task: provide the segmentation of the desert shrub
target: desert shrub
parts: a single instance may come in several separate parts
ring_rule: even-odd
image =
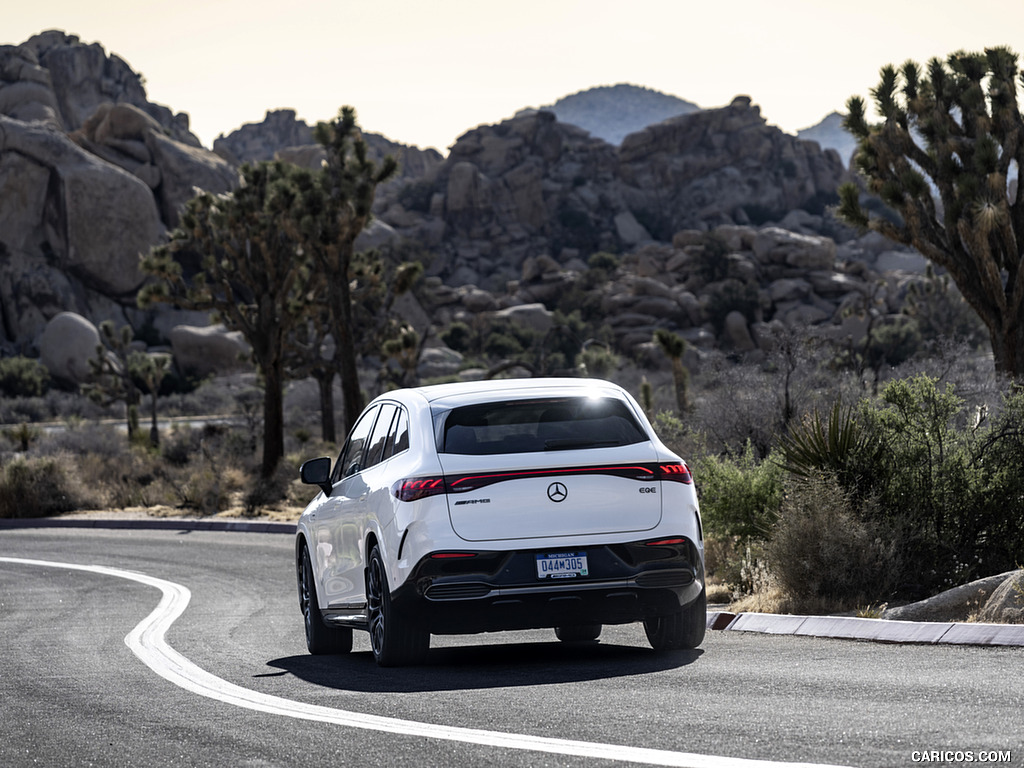
[[[593,270],[601,270],[609,274],[615,271],[620,266],[620,260],[617,255],[604,251],[597,251],[590,256],[587,260],[588,267]]]
[[[291,462],[286,460],[281,462],[272,476],[268,478],[256,478],[251,481],[243,499],[245,515],[255,516],[264,507],[277,507],[283,504],[290,504],[294,499],[306,497],[302,504],[308,503],[310,494],[308,486],[303,486],[300,481],[296,489],[298,474],[297,467]],[[304,489],[307,493],[303,493],[300,489]]]
[[[3,435],[18,447],[16,449],[22,452],[27,452],[32,444],[42,435],[42,431],[26,423],[22,423],[15,426],[3,430]]]
[[[701,512],[707,536],[725,539],[736,538],[745,543],[751,539],[764,538],[776,520],[782,499],[782,487],[784,471],[774,459],[758,460],[749,442],[744,452],[735,458],[706,455],[694,462],[694,471],[700,479],[699,485]]]
[[[27,358],[23,356],[0,358],[0,393],[7,397],[39,397],[45,393],[49,384],[49,372],[38,360]]]
[[[808,612],[849,609],[863,604],[887,599],[896,587],[901,569],[898,539],[863,510],[863,505],[857,508],[836,479],[828,474],[796,479],[790,483],[778,516],[764,549],[768,568],[774,581],[795,611]]]
[[[733,278],[729,278],[708,286],[706,290],[707,296],[707,316],[717,333],[721,333],[724,326],[726,317],[733,311],[740,311],[749,322],[753,321],[759,308],[760,302],[757,286]]]
[[[441,339],[447,346],[456,351],[463,352],[469,352],[473,337],[473,333],[467,324],[460,321],[455,321],[446,330],[441,333]]]
[[[147,506],[168,503],[166,491],[159,481],[159,457],[149,450],[147,445],[139,448],[127,448],[119,454],[85,453],[77,454],[74,458],[74,470],[77,476],[90,478],[90,488],[94,496],[94,505],[98,507],[121,509],[128,507]]]
[[[523,353],[523,346],[513,335],[503,332],[497,331],[490,334],[487,338],[484,344],[484,350],[488,355],[499,358],[517,355]]]
[[[993,416],[988,417],[986,402],[968,410],[951,383],[940,387],[936,378],[923,374],[887,383],[878,398],[863,398],[855,410],[841,411],[837,401],[827,421],[816,414],[781,442],[786,464],[794,476],[806,477],[825,470],[859,509],[862,522],[891,531],[901,540],[907,562],[915,564],[901,588],[906,596],[925,594],[1015,567],[1024,557],[1024,483],[1019,468],[1024,457],[1024,398],[1017,392],[1008,393]]]
[[[64,428],[50,433],[38,443],[37,453],[46,456],[64,455],[79,456],[99,456],[119,458],[127,454],[130,448],[122,432],[110,425],[102,424],[83,424],[73,420]]]
[[[607,378],[618,368],[619,358],[611,349],[598,345],[592,345],[580,352],[580,361],[585,368],[587,375],[600,378]]]
[[[45,457],[41,458],[19,459],[7,464],[0,475],[0,518],[32,518],[56,515],[80,508],[88,502],[87,496],[68,468],[67,457]]]

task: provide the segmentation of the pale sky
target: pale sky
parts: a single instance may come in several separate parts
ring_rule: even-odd
[[[263,119],[269,109],[290,108],[310,124],[333,117],[342,105],[354,106],[361,127],[402,143],[434,147],[444,153],[466,130],[508,118],[521,108],[549,104],[566,95],[595,86],[629,83],[659,90],[709,108],[726,105],[738,94],[750,95],[768,122],[792,133],[815,124],[855,94],[868,98],[881,66],[1003,45],[1024,55],[1024,3],[1019,0],[679,0],[367,0],[178,0],[174,3],[130,0],[85,3],[80,0],[11,0],[4,9],[0,44],[18,44],[46,29],[60,29],[119,56],[145,78],[149,100],[189,114],[192,130],[208,148],[218,135]]]

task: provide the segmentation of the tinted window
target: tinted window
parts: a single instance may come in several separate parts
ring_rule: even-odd
[[[407,412],[403,409],[400,409],[398,417],[393,434],[393,442],[392,455],[397,454],[409,448],[409,428]]]
[[[476,455],[531,452],[621,446],[648,440],[626,403],[614,398],[596,398],[580,397],[541,400],[507,401],[454,408],[445,416],[440,438],[441,452]]]
[[[364,468],[369,468],[383,460],[386,442],[390,434],[393,420],[397,407],[392,404],[384,403],[380,409],[380,413],[369,442]]]
[[[335,469],[335,481],[354,474],[362,469],[362,456],[379,407],[374,407],[362,416],[350,434],[343,453]]]

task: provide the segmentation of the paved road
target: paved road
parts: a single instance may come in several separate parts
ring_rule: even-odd
[[[48,567],[0,560],[0,765],[98,766],[485,766],[611,766],[673,752],[712,758],[676,757],[678,765],[742,766],[726,758],[857,766],[904,766],[935,751],[970,752],[977,762],[991,750],[1012,755],[1007,765],[1024,765],[1024,649],[887,645],[730,632],[710,632],[702,650],[659,656],[651,652],[639,626],[607,627],[598,645],[560,645],[549,631],[436,638],[426,667],[383,671],[374,665],[364,634],[357,633],[355,651],[345,658],[312,658],[305,651],[291,567],[292,540],[289,535],[206,532],[30,529],[0,531],[0,557],[105,566],[164,581],[144,584],[113,572]],[[154,614],[174,608],[173,584],[188,588],[191,600],[166,632],[166,642],[184,658],[157,674],[125,643],[125,637]],[[630,747],[589,756],[557,747],[567,742]],[[186,688],[194,665],[220,681]],[[552,738],[537,752],[523,739],[533,736]],[[156,634],[140,641],[147,649],[163,643]],[[328,722],[296,719],[297,709]],[[478,743],[467,743],[468,733],[482,733]],[[495,734],[513,734],[496,747]]]

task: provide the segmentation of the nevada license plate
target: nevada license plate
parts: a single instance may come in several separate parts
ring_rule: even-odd
[[[588,566],[586,552],[571,552],[563,553],[536,555],[537,575],[539,579],[575,578],[588,575]]]

